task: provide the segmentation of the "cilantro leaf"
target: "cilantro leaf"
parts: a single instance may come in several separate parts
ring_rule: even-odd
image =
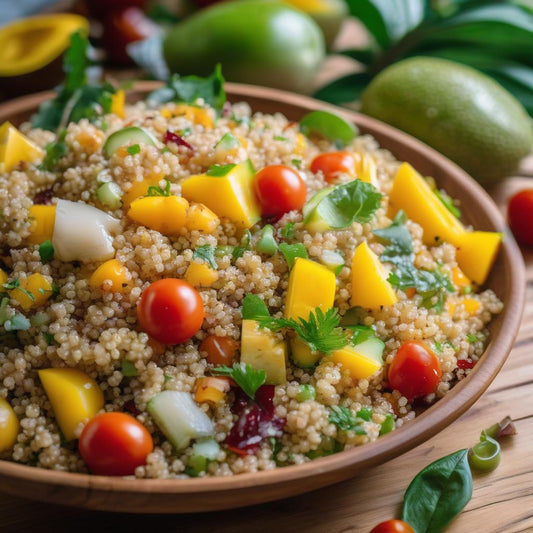
[[[140,153],[141,149],[139,144],[133,144],[126,149],[127,153],[131,155],[135,155],[139,153]]]
[[[159,186],[157,185],[149,186],[147,191],[146,196],[165,196],[167,197],[171,195],[170,192],[170,182],[166,177],[165,179],[165,188],[163,189]]]
[[[69,151],[65,142],[64,142],[67,132],[66,130],[63,130],[58,136],[56,141],[47,144],[45,148],[45,156],[42,161],[38,168],[41,170],[50,171],[54,170],[58,162]]]
[[[255,320],[259,317],[267,317],[271,316],[265,303],[259,296],[250,293],[245,295],[242,306],[242,318]]]
[[[216,65],[215,70],[211,76],[204,78],[193,75],[182,77],[177,74],[173,74],[165,86],[150,93],[147,99],[149,104],[155,106],[168,102],[184,102],[188,104],[195,104],[197,100],[201,98],[210,106],[220,113],[226,100],[226,95],[224,89],[224,77],[223,77],[220,64]]]
[[[388,245],[381,256],[381,260],[387,262],[394,264],[405,261],[413,262],[414,257],[413,252],[412,237],[406,225],[407,217],[403,211],[399,211],[396,215],[391,225],[386,228],[373,230],[373,233],[379,238],[389,244]]]
[[[434,189],[433,191],[438,198],[448,211],[457,218],[461,218],[461,210],[457,207],[456,203],[444,190]]]
[[[274,331],[278,331],[284,328],[291,328],[314,352],[320,352],[327,355],[334,351],[342,348],[348,344],[346,336],[343,330],[339,327],[340,319],[337,308],[330,308],[324,313],[318,306],[315,310],[310,312],[308,321],[300,317],[297,319],[275,318],[268,316],[259,316],[255,318],[261,327],[265,327]]]
[[[289,269],[293,267],[295,260],[299,257],[308,259],[308,255],[307,250],[303,243],[293,243],[295,244],[280,243],[279,248],[286,260],[289,267]]]
[[[202,259],[208,263],[213,270],[218,270],[218,265],[215,259],[215,247],[207,244],[197,247],[193,254],[193,259],[198,258]]]
[[[375,212],[380,206],[382,194],[378,192],[372,184],[357,179],[344,184],[335,186],[325,197],[321,199],[315,209],[317,214],[328,223],[331,228],[338,229],[349,227],[353,222],[366,223],[370,221]]]
[[[341,431],[351,431],[358,435],[366,435],[366,432],[361,425],[363,419],[359,417],[354,416],[349,408],[344,406],[332,406],[329,417],[329,421],[338,427]],[[359,418],[360,421],[356,420]]]
[[[210,166],[206,173],[206,175],[214,177],[222,177],[227,175],[236,165],[237,164],[231,164],[221,165],[215,164],[211,166]]]
[[[253,400],[255,396],[257,389],[265,383],[266,379],[266,371],[262,369],[258,370],[254,369],[251,365],[242,363],[235,363],[232,368],[225,365],[220,366],[212,369],[212,373],[219,375],[223,375],[231,377],[244,392]]]

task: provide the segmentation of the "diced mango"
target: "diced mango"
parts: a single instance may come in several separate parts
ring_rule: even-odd
[[[76,430],[79,424],[93,417],[104,405],[104,397],[102,391],[94,380],[80,370],[72,368],[49,368],[38,371],[41,382],[51,404],[57,422],[66,440],[70,441],[76,439]]]
[[[216,280],[217,282],[219,276],[217,271],[212,268],[207,264],[192,261],[185,272],[185,279],[187,282],[195,287],[210,287]]]
[[[45,241],[52,240],[55,222],[56,206],[52,205],[32,205],[29,210],[30,230],[30,234],[27,239],[30,244],[40,244]]]
[[[159,111],[164,118],[169,118],[179,116],[185,116],[186,119],[195,124],[203,125],[207,129],[213,129],[213,121],[208,111],[204,108],[183,104],[176,104],[172,105],[169,105]]]
[[[480,285],[486,281],[498,253],[502,238],[502,233],[481,231],[464,232],[455,244],[457,248],[456,259],[461,269],[468,278]]]
[[[452,317],[456,313],[458,305],[462,305],[464,309],[469,316],[475,316],[479,311],[481,307],[481,304],[479,300],[472,298],[465,298],[459,301],[455,300],[451,300],[447,302],[446,307],[448,312]]]
[[[124,108],[125,100],[125,90],[119,90],[111,96],[111,113],[112,113],[123,119],[125,118],[125,112]]]
[[[452,214],[446,208],[434,193],[421,175],[408,163],[402,163],[394,179],[393,186],[389,198],[391,207],[396,211],[403,210],[411,220],[423,227],[423,242],[428,245],[439,244],[444,241],[457,245],[458,239],[465,231],[463,224]]]
[[[249,228],[261,219],[261,211],[253,190],[253,182],[255,175],[251,162],[247,161],[234,166],[225,176],[210,176],[206,174],[193,176],[185,180],[182,184],[182,195],[190,201],[202,203],[214,212],[218,217],[225,217],[231,220],[241,229]]]
[[[8,450],[15,444],[19,430],[19,421],[16,415],[8,401],[0,397],[0,452]]]
[[[146,195],[150,187],[154,186],[158,186],[161,179],[162,179],[163,175],[157,175],[148,177],[141,181],[133,181],[130,188],[123,193],[122,200],[123,205],[128,206],[136,199]]]
[[[348,345],[343,348],[332,353],[330,357],[335,363],[339,363],[343,368],[348,370],[353,379],[366,379],[373,375],[382,367],[382,363],[375,359],[358,351],[357,347]]]
[[[451,280],[453,284],[460,292],[464,292],[466,288],[467,289],[471,288],[471,281],[464,273],[459,267],[453,267],[451,273]]]
[[[24,135],[17,130],[12,124],[6,121],[0,127],[0,172],[11,172],[21,161],[30,162],[34,162],[44,157],[44,151]]]
[[[53,292],[53,286],[44,276],[39,273],[34,273],[26,278],[20,279],[17,287],[8,291],[10,297],[17,301],[25,311],[41,306],[49,299]]]
[[[266,370],[266,384],[280,385],[286,383],[287,347],[285,342],[279,340],[274,333],[267,329],[260,328],[258,323],[254,320],[246,319],[242,321],[241,346],[241,353],[240,362],[247,364],[258,370]]]
[[[214,212],[202,203],[191,202],[191,203],[187,212],[186,225],[187,229],[191,231],[197,230],[207,234],[212,234],[220,224],[220,220]]]
[[[121,262],[115,259],[111,259],[100,265],[93,273],[90,278],[89,283],[91,287],[100,289],[109,292],[122,292],[128,284],[129,280],[128,270],[126,268]]]
[[[8,278],[8,276],[6,272],[1,269],[0,270],[0,285],[1,285],[7,282]]]
[[[296,138],[295,148],[294,149],[294,153],[298,155],[302,155],[304,152],[307,146],[307,142],[306,138],[303,134],[299,133],[297,133]]]
[[[312,351],[308,345],[298,337],[294,337],[289,340],[290,352],[291,359],[295,365],[301,368],[313,368],[323,356],[322,352]]]
[[[215,377],[203,377],[196,380],[195,401],[198,403],[203,403],[207,402],[215,404],[223,400],[230,389],[229,381],[227,379]]]
[[[375,161],[373,157],[367,154],[356,152],[354,153],[355,163],[355,174],[357,178],[363,181],[370,183],[375,186],[377,186],[377,167]]]
[[[147,196],[135,200],[131,203],[128,215],[131,219],[149,228],[159,232],[165,235],[170,235],[179,234],[180,230],[186,225],[186,215],[189,205],[188,201],[184,198],[176,196]]]
[[[362,242],[356,249],[352,261],[352,293],[350,302],[352,306],[359,306],[370,309],[378,309],[384,306],[394,305],[398,300],[395,291],[387,279],[386,271],[376,255],[368,246],[366,242]]]

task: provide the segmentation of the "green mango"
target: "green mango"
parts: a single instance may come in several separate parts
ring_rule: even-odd
[[[233,2],[224,2],[198,12],[171,28],[165,37],[163,44],[164,56],[170,70],[183,75],[191,74],[205,76],[212,72],[217,63],[221,63],[225,80],[268,86],[298,92],[306,93],[311,91],[313,81],[325,56],[324,37],[319,27],[310,16],[277,0],[241,0]]]

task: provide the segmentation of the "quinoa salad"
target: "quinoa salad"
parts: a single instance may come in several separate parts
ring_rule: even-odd
[[[140,478],[177,478],[236,475],[303,463],[373,441],[414,419],[417,413],[441,398],[479,362],[489,339],[488,324],[503,306],[493,291],[482,289],[498,251],[501,235],[463,226],[458,205],[434,181],[379,147],[375,140],[329,112],[312,112],[296,124],[281,114],[254,113],[246,102],[225,103],[223,89],[211,79],[211,89],[184,99],[171,83],[139,103],[125,104],[123,91],[110,88],[107,102],[94,115],[63,120],[59,128],[49,128],[35,120],[17,127],[2,124],[3,147],[0,178],[0,458],[45,469]],[[175,77],[183,84],[196,81]]]

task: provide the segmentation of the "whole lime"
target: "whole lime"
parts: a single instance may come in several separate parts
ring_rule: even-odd
[[[362,96],[362,112],[394,126],[416,137],[444,154],[482,183],[496,182],[516,171],[521,159],[530,153],[533,143],[532,121],[523,107],[514,97],[495,81],[471,67],[443,59],[424,57],[414,57],[391,65],[378,74],[367,87]]]

